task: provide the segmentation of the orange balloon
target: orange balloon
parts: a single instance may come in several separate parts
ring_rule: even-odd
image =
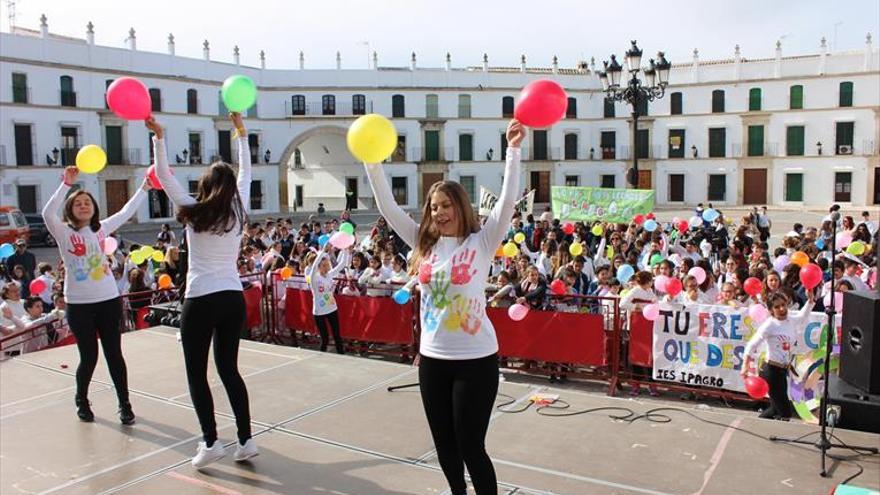
[[[504,256],[503,251],[503,247],[501,246],[499,246],[494,255],[497,258],[503,257]]]
[[[171,277],[167,274],[163,274],[159,277],[158,282],[158,284],[159,288],[164,289],[168,288],[172,286],[172,281]]]
[[[293,272],[291,268],[285,266],[285,267],[281,269],[280,275],[283,281],[289,278],[293,275]]]
[[[809,259],[808,255],[801,251],[797,251],[791,256],[790,261],[798,266],[803,267],[809,264]]]

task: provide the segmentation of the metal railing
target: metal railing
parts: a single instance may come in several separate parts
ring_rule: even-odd
[[[141,148],[123,148],[118,151],[112,150],[107,150],[108,165],[139,165],[144,164],[141,160]]]
[[[373,112],[373,104],[372,100],[368,100],[362,105],[355,105],[351,102],[337,102],[333,105],[324,105],[321,101],[306,102],[302,105],[295,105],[289,100],[285,102],[285,117],[290,118],[304,116],[348,116],[363,115]]]
[[[77,93],[74,91],[69,91],[59,90],[59,102],[61,106],[72,107],[77,107]]]
[[[18,86],[12,85],[12,103],[21,103],[26,104],[31,102],[31,88],[29,87]]]
[[[409,159],[420,162],[433,162],[452,161],[455,156],[453,147],[441,147],[435,148],[415,147],[409,149]]]

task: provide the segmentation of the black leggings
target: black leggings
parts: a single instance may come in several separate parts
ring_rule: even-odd
[[[788,397],[788,370],[766,363],[765,363],[761,371],[761,376],[765,379],[769,386],[770,406],[761,413],[760,417],[772,419],[775,418],[790,418],[792,415],[792,407]]]
[[[497,354],[483,358],[468,360],[442,360],[421,356],[419,368],[419,382],[423,404],[441,467],[453,494],[466,494],[466,487],[463,469],[466,465],[477,495],[497,494],[496,475],[490,458],[486,451],[485,440],[494,403],[498,389],[499,371]]]
[[[70,329],[75,336],[80,358],[76,373],[76,397],[87,401],[89,385],[98,360],[98,339],[99,335],[105,358],[120,404],[128,403],[129,397],[127,381],[127,368],[122,354],[120,330],[122,314],[121,302],[119,297],[100,302],[81,304],[69,303],[67,307],[67,317]]]
[[[217,438],[213,399],[207,378],[208,354],[212,339],[214,343],[214,360],[220,378],[225,388],[236,419],[237,433],[240,443],[244,443],[251,435],[248,393],[244,382],[238,371],[237,362],[240,333],[245,323],[245,305],[242,291],[229,291],[218,292],[194,298],[186,298],[182,308],[181,323],[181,337],[190,395],[200,423],[205,443],[210,447]]]
[[[325,315],[313,315],[315,320],[316,326],[320,334],[321,342],[320,348],[321,352],[326,352],[329,342],[329,337],[327,328],[328,324],[332,330],[334,342],[337,353],[344,354],[344,344],[340,334],[340,328],[338,318],[338,311],[333,312]]]

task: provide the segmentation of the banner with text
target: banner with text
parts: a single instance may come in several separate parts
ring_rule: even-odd
[[[498,199],[494,193],[480,185],[480,197],[479,210],[478,214],[481,216],[488,216]],[[532,213],[534,204],[534,198],[535,190],[531,190],[515,204],[515,210],[521,213],[524,217]]]
[[[599,221],[629,223],[636,214],[645,214],[654,210],[654,190],[622,189],[591,187],[553,186],[551,191],[553,215],[563,221]]]
[[[744,347],[759,326],[748,315],[747,310],[715,305],[696,305],[684,306],[664,303],[653,327],[653,378],[657,380],[744,392],[744,383],[740,373],[744,358]],[[794,373],[789,373],[789,395],[799,415],[804,419],[813,419],[812,410],[818,407],[821,393],[820,382],[824,368],[824,357],[827,334],[827,315],[813,312],[798,331],[796,340],[792,348]],[[840,346],[834,346],[830,370],[836,371]],[[839,317],[835,336],[840,337]],[[763,346],[757,352],[764,351]]]

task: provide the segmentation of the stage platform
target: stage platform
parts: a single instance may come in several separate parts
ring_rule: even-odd
[[[376,360],[245,341],[241,345],[240,366],[250,393],[254,435],[262,454],[249,463],[235,464],[229,456],[199,473],[189,463],[201,435],[188,396],[182,356],[174,329],[158,327],[125,335],[123,343],[137,424],[127,428],[118,423],[115,398],[102,358],[90,394],[97,420],[90,424],[77,421],[73,404],[76,349],[71,346],[20,356],[0,363],[0,493],[5,494],[293,494],[442,494],[448,492],[434,455],[417,388],[391,393],[385,388],[418,380],[415,367]],[[538,415],[532,409],[520,414],[495,413],[487,440],[503,494],[823,494],[858,469],[851,463],[838,463],[831,479],[818,477],[819,455],[813,449],[773,444],[732,429],[703,423],[686,415],[672,413],[672,423],[628,422],[609,419],[606,412],[555,418]],[[576,383],[553,388],[545,381],[509,377],[499,389],[524,405],[535,392],[557,393],[576,410],[605,406],[624,406],[639,413],[655,407],[680,406],[707,419],[766,435],[800,436],[818,430],[813,426],[756,419],[754,411],[700,407],[672,398],[635,400],[609,397]],[[230,408],[215,372],[210,370],[222,442],[232,444],[236,438]],[[854,484],[880,489],[880,458],[860,460],[865,472]],[[834,434],[850,444],[878,445],[879,436],[837,429]]]

